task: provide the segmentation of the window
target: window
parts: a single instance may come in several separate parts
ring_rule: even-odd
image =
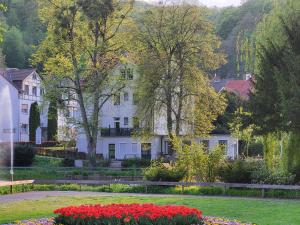
[[[170,153],[171,145],[170,147],[170,142],[169,141],[165,141],[164,143],[163,154],[167,155]]]
[[[33,96],[37,96],[37,87],[32,87],[32,94]]]
[[[128,117],[124,117],[124,126],[128,126],[129,122],[129,118]]]
[[[126,78],[126,70],[125,69],[121,69],[121,75],[125,80]]]
[[[21,133],[27,134],[28,132],[28,125],[26,124],[21,124]]]
[[[132,149],[132,154],[137,154],[137,147],[138,149],[137,143],[132,143],[132,147],[131,151]]]
[[[137,94],[134,93],[133,96],[133,104],[136,105],[138,104],[138,98]]]
[[[124,101],[129,101],[129,96],[128,92],[125,92],[124,95]]]
[[[226,140],[219,140],[218,142],[221,147],[224,148],[225,153],[227,153],[228,145],[228,141]]]
[[[28,104],[22,104],[21,107],[21,112],[25,114],[28,114]]]
[[[132,80],[133,78],[133,69],[127,69],[127,79]]]
[[[34,72],[33,76],[33,80],[36,80],[37,78],[36,74]]]
[[[137,117],[133,117],[133,128],[139,128],[139,119]]]
[[[128,68],[126,69],[122,69],[120,70],[121,74],[121,76],[125,79],[132,80],[133,78],[133,69]]]
[[[115,144],[109,144],[108,148],[109,152],[109,159],[115,159]]]
[[[44,89],[42,88],[40,88],[40,96],[43,96],[44,94]]]
[[[29,87],[30,86],[26,85],[24,87],[24,94],[29,95]]]
[[[209,140],[202,140],[201,143],[203,146],[204,152],[205,150],[208,154],[209,150]]]
[[[116,94],[115,96],[114,94],[114,105],[120,105],[120,94]]]
[[[151,159],[151,143],[142,143],[141,146],[141,155],[142,159]]]

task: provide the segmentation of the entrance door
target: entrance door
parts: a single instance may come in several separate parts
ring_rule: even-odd
[[[151,143],[142,143],[141,146],[141,155],[142,159],[151,159]]]
[[[115,159],[115,144],[109,144],[109,159]]]

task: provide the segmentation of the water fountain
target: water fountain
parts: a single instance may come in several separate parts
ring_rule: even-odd
[[[14,140],[14,131],[13,120],[12,103],[10,90],[8,85],[5,85],[4,88],[0,86],[0,128],[4,129],[0,132],[0,144],[2,144],[2,147],[0,145],[0,148],[3,148],[0,152],[0,159],[6,159],[8,154],[10,153],[10,169],[11,181],[15,180],[14,179],[14,148],[13,144]],[[8,137],[3,137],[5,132],[5,136],[7,135]],[[1,136],[1,132],[3,132],[2,137]],[[1,166],[7,166],[5,165],[0,165]]]

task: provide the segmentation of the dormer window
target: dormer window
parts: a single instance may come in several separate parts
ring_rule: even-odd
[[[133,69],[127,68],[128,69],[123,69],[119,70],[121,71],[121,76],[125,79],[132,80],[133,78]]]
[[[25,85],[24,88],[24,93],[25,95],[29,95],[29,85]]]
[[[37,87],[32,87],[32,94],[33,96],[37,96]]]

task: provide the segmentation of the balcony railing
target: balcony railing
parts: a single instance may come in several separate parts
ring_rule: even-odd
[[[129,128],[102,128],[101,131],[101,136],[106,137],[113,137],[122,136],[126,136],[128,137],[133,135],[133,134],[136,130],[137,129]]]

